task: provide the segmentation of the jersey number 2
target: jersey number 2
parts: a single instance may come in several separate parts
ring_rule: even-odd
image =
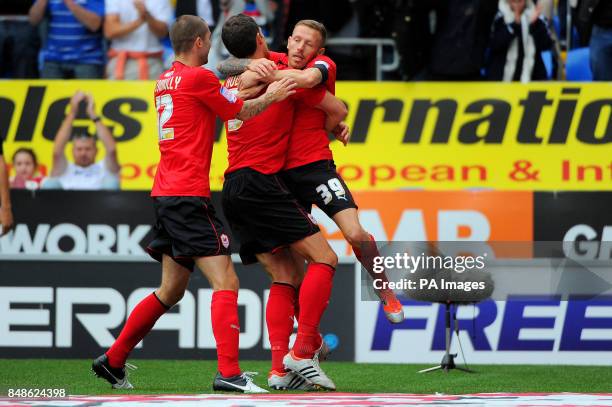
[[[173,113],[173,102],[171,94],[164,94],[166,95],[157,96],[155,100],[156,100],[156,106],[158,117],[158,123],[159,141],[174,139],[174,128],[164,128],[165,125],[171,117]]]

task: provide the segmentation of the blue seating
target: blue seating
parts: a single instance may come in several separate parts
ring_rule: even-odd
[[[584,47],[582,48],[572,49],[567,53],[566,66],[566,79],[569,81],[592,81],[593,78],[590,66],[589,47]]]
[[[552,79],[554,65],[553,64],[553,57],[552,53],[549,49],[548,51],[542,51],[541,56],[545,66],[547,74],[547,79]]]

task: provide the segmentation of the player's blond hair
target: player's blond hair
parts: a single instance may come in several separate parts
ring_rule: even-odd
[[[322,40],[321,45],[322,48],[325,45],[327,36],[327,31],[324,25],[324,24],[321,23],[315,20],[307,19],[306,19],[298,21],[295,25],[295,27],[299,26],[300,25],[305,26],[316,31],[320,34]]]

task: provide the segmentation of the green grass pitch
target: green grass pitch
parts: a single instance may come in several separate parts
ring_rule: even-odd
[[[429,366],[421,365],[389,364],[363,364],[329,361],[322,365],[327,374],[335,381],[338,391],[360,393],[402,393],[431,394],[437,392],[448,394],[463,394],[485,392],[578,392],[603,393],[612,391],[612,371],[611,367],[508,365],[470,365],[477,373],[469,374],[458,371],[418,374],[417,370]],[[65,388],[70,395],[122,394],[114,390],[104,381],[93,376],[90,371],[91,360],[35,359],[0,359],[0,394],[6,395],[9,388]],[[212,380],[216,370],[216,363],[212,361],[179,361],[141,360],[129,360],[139,368],[129,375],[136,389],[129,394],[193,394],[210,393]],[[260,372],[255,381],[265,387],[270,362],[245,361],[240,364],[243,370]]]
[[[612,371],[611,367],[570,366],[478,365],[472,366],[477,373],[469,374],[457,371],[417,374],[418,370],[428,366],[422,365],[378,364],[363,364],[329,361],[322,366],[330,377],[335,381],[338,391],[360,393],[406,393],[429,394],[435,393],[456,394],[500,392],[576,392],[603,393],[612,391]],[[0,364],[0,394],[6,394],[9,388],[65,388],[69,394],[88,395],[119,393],[104,381],[93,376],[90,371],[91,360],[77,359],[1,359]],[[130,394],[193,394],[210,393],[212,380],[217,365],[214,361],[169,360],[135,360],[129,360],[139,368],[130,374],[130,380],[136,388]],[[265,387],[269,362],[244,361],[240,364],[243,370],[260,372],[255,381]]]

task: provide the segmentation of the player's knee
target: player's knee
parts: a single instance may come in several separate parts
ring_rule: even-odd
[[[323,254],[322,254],[321,258],[318,262],[327,264],[335,268],[337,266],[338,262],[338,258],[334,251],[330,248]]]
[[[239,280],[235,272],[231,271],[233,272],[228,272],[218,278],[211,281],[212,288],[215,290],[227,290],[238,291],[239,287]]]
[[[232,272],[232,275],[228,277],[226,285],[226,289],[229,290],[236,291],[236,293],[239,289],[239,280],[236,274]]]
[[[343,230],[343,234],[348,243],[353,247],[360,246],[362,242],[369,241],[369,234],[362,227],[358,225],[358,226],[350,228],[346,230]]]
[[[183,298],[185,291],[184,289],[180,289],[171,287],[164,287],[162,286],[157,292],[158,297],[161,302],[169,307],[173,306],[179,302]]]

